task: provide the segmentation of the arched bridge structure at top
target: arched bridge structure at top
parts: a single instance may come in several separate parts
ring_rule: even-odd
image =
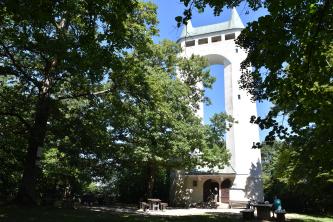
[[[194,54],[206,57],[210,65],[219,64],[224,65],[224,83],[225,107],[226,113],[230,115],[237,121],[227,133],[226,138],[226,143],[231,155],[231,166],[235,172],[236,176],[231,189],[230,198],[235,200],[248,199],[252,199],[263,200],[263,192],[261,182],[261,163],[260,150],[252,149],[253,143],[259,142],[259,129],[257,125],[249,123],[252,115],[257,116],[256,102],[251,101],[251,96],[244,90],[240,89],[239,82],[241,75],[241,70],[240,65],[247,55],[246,51],[236,46],[235,40],[243,29],[245,28],[235,8],[233,8],[231,14],[229,21],[216,24],[198,27],[193,27],[190,21],[183,29],[180,37],[177,42],[183,47],[182,56],[189,57]],[[204,114],[203,104],[201,103],[197,112],[198,117],[203,118]]]

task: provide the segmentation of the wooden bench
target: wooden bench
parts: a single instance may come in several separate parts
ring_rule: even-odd
[[[239,207],[240,208],[247,208],[248,204],[249,206],[249,201],[243,201],[229,200],[229,207],[231,208],[235,208],[235,206]]]
[[[164,202],[160,203],[160,209],[163,211],[167,208],[168,204],[166,203],[162,203]]]
[[[254,219],[254,209],[246,209],[239,212],[243,213],[242,214],[244,220],[250,220]]]

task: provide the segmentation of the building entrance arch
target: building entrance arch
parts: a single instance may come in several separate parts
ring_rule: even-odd
[[[203,201],[205,202],[214,201],[219,202],[219,183],[211,179],[209,179],[205,181],[203,185]]]

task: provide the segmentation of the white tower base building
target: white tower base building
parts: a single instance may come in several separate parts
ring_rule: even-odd
[[[263,191],[261,175],[261,157],[259,149],[252,149],[253,143],[259,142],[259,129],[257,125],[250,123],[250,117],[257,114],[256,103],[251,101],[250,97],[245,90],[241,90],[239,86],[239,82],[241,74],[240,64],[247,56],[246,52],[242,49],[236,46],[235,41],[241,30],[245,28],[235,8],[233,8],[229,21],[217,24],[198,27],[192,27],[190,22],[184,28],[178,42],[183,48],[182,57],[189,57],[193,54],[206,57],[211,65],[218,64],[224,64],[225,111],[237,121],[227,133],[226,138],[226,144],[231,154],[231,165],[227,166],[223,169],[217,169],[212,172],[205,169],[196,169],[191,172],[177,171],[174,172],[171,190],[171,202],[187,204],[206,202],[213,191],[216,203],[229,204],[230,201],[246,201],[252,199],[258,201],[263,201]],[[196,114],[203,119],[203,104],[200,104],[200,108]]]

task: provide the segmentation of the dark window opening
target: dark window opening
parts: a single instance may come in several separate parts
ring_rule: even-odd
[[[208,43],[208,38],[202,38],[204,39],[199,39],[198,42],[199,45],[206,44]]]
[[[191,40],[193,41],[187,41],[185,42],[185,46],[188,47],[195,46],[195,40]]]
[[[225,40],[235,39],[235,33],[230,33],[232,34],[226,34],[225,36]]]
[[[217,42],[222,40],[221,37],[222,36],[215,36],[211,38],[212,43],[213,42]]]
[[[196,187],[197,185],[197,181],[195,180],[193,180],[193,187]]]
[[[239,94],[238,97],[239,101],[241,98],[241,96]]]
[[[238,53],[238,48],[236,48],[236,53]]]

